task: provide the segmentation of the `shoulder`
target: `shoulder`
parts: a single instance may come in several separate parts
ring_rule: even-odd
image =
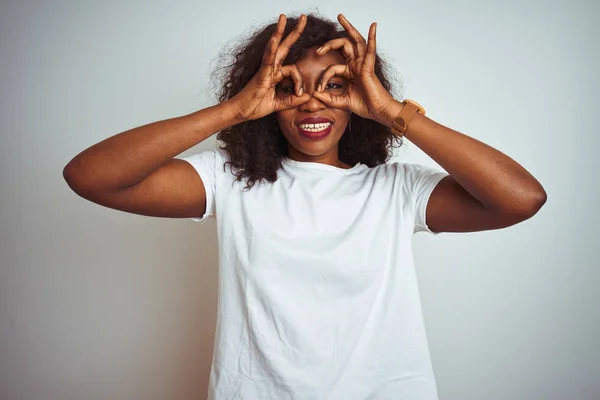
[[[207,177],[208,175],[219,178],[225,175],[231,174],[231,167],[226,168],[227,164],[226,163],[230,160],[228,152],[222,148],[216,147],[217,148],[203,150],[188,156],[177,157],[192,164],[203,176]]]
[[[394,186],[395,190],[400,190],[408,197],[418,196],[422,193],[427,193],[435,187],[443,177],[449,174],[441,169],[421,164],[397,161],[377,166],[372,169],[375,172],[374,179],[383,181]]]
[[[223,162],[230,161],[230,156],[228,151],[224,148],[217,146],[214,150],[215,157],[220,161]]]
[[[228,166],[227,171],[231,174],[231,166],[225,163],[230,162],[230,157],[228,152],[223,148],[218,146],[215,148],[210,150],[206,150],[196,155],[205,159],[207,163],[211,163],[216,173],[222,173],[226,172],[226,168],[224,167]]]
[[[384,171],[388,174],[393,174],[400,178],[408,179],[421,176],[424,176],[441,173],[445,173],[441,169],[422,164],[417,163],[413,163],[398,161],[387,163],[374,168],[379,168]]]
[[[431,168],[420,164],[409,163],[400,161],[394,161],[375,166],[375,167],[370,168],[371,174],[372,173],[377,177],[392,177],[396,179],[401,179],[409,177],[412,175],[432,170]]]

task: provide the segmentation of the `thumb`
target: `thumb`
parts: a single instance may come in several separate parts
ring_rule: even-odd
[[[344,109],[348,109],[348,104],[346,96],[341,96],[333,95],[329,93],[325,93],[317,91],[314,91],[311,95],[329,107],[336,108]]]

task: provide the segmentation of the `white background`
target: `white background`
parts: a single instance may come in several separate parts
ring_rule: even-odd
[[[216,231],[213,219],[204,225],[185,220],[143,217],[105,208],[79,198],[64,182],[61,169],[80,151],[112,135],[148,123],[187,114],[215,103],[210,87],[210,72],[220,48],[253,27],[275,22],[279,13],[316,10],[317,2],[145,1],[4,1],[0,7],[0,191],[0,398],[10,400],[205,399],[214,335],[216,299]],[[403,84],[401,95],[424,104],[431,119],[492,145],[518,161],[544,184],[549,201],[534,218],[505,230],[467,234],[416,235],[415,258],[432,358],[441,400],[543,400],[566,399],[589,400],[600,398],[600,322],[598,213],[598,117],[600,5],[591,1],[371,1],[354,4],[332,0],[317,10],[333,21],[341,11],[366,36],[370,22],[378,22],[378,51],[391,62]],[[435,162],[409,142],[397,153],[400,159],[436,166]],[[214,137],[181,155],[215,147]]]

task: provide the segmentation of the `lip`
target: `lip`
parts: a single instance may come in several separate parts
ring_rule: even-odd
[[[297,125],[304,124],[308,124],[327,123],[332,123],[333,125],[333,121],[323,117],[309,117],[304,119],[303,119],[297,123]]]
[[[322,139],[326,137],[331,133],[333,125],[329,125],[327,128],[322,131],[317,132],[305,131],[298,127],[298,131],[301,136],[307,139],[311,139],[315,140],[318,139]]]

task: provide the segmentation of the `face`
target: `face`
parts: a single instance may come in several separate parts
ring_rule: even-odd
[[[319,79],[326,68],[333,64],[345,64],[344,58],[338,51],[331,51],[323,55],[316,55],[316,47],[308,50],[307,55],[296,63],[302,77],[304,85],[304,91],[311,96],[309,101],[297,107],[281,111],[275,113],[276,119],[284,136],[288,140],[289,158],[301,161],[319,162],[336,165],[338,158],[338,144],[346,128],[350,114],[350,112],[342,109],[330,108],[320,101],[312,96],[319,83]],[[335,76],[325,83],[324,93],[330,93],[336,95],[343,95],[348,90],[348,83],[345,78]],[[294,95],[294,81],[285,79],[279,84],[276,92],[278,96],[287,96]],[[308,118],[317,118],[321,120],[312,121]],[[311,126],[311,122],[316,124]]]

